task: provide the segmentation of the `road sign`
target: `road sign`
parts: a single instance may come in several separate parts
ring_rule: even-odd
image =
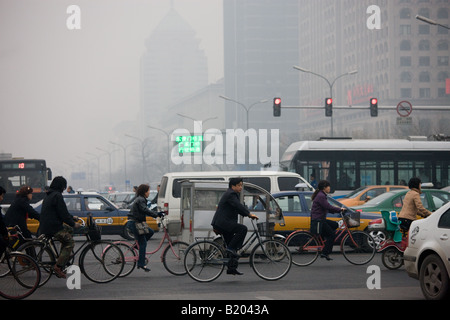
[[[397,112],[399,116],[404,117],[408,117],[412,112],[412,106],[410,102],[408,101],[402,101],[398,103],[397,108]]]

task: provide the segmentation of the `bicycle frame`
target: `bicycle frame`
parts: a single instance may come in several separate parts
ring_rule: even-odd
[[[172,245],[173,242],[168,232],[166,227],[163,225],[164,235],[159,243],[157,248],[152,251],[148,251],[145,253],[147,257],[148,256],[152,255],[159,251],[163,246],[163,244],[167,239],[168,243],[167,246],[170,246],[172,251],[175,256],[179,258]],[[130,249],[137,251],[139,251],[139,244],[137,240],[136,239],[132,245],[131,245]],[[125,257],[125,262],[135,261],[139,261],[138,260],[139,255],[137,253],[134,257],[130,257],[130,258]],[[123,243],[127,245],[131,244],[130,243],[125,241],[119,241],[113,243]],[[161,261],[162,263],[163,261],[163,256],[164,250],[163,250],[160,257]]]

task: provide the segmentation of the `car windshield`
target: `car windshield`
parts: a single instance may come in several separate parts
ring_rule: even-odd
[[[343,197],[344,198],[352,198],[357,196],[358,195],[368,187],[365,186],[363,187],[361,187],[355,190]]]
[[[365,207],[370,207],[378,205],[382,202],[398,193],[399,192],[393,191],[391,192],[387,192],[380,195],[370,200],[363,205]]]

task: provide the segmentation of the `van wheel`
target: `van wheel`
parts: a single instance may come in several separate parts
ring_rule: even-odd
[[[438,255],[433,254],[426,257],[422,264],[420,268],[420,273],[419,278],[422,291],[426,299],[431,300],[441,300],[445,298],[449,297],[449,276],[445,266]]]

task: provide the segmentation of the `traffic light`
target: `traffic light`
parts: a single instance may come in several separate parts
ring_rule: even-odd
[[[371,117],[377,117],[378,115],[378,102],[377,98],[371,98],[370,101],[370,113]]]
[[[332,117],[332,112],[333,114],[332,107],[332,98],[326,98],[325,101],[325,116],[328,117]]]
[[[277,97],[273,99],[273,116],[276,117],[280,117],[281,115],[281,98]]]

